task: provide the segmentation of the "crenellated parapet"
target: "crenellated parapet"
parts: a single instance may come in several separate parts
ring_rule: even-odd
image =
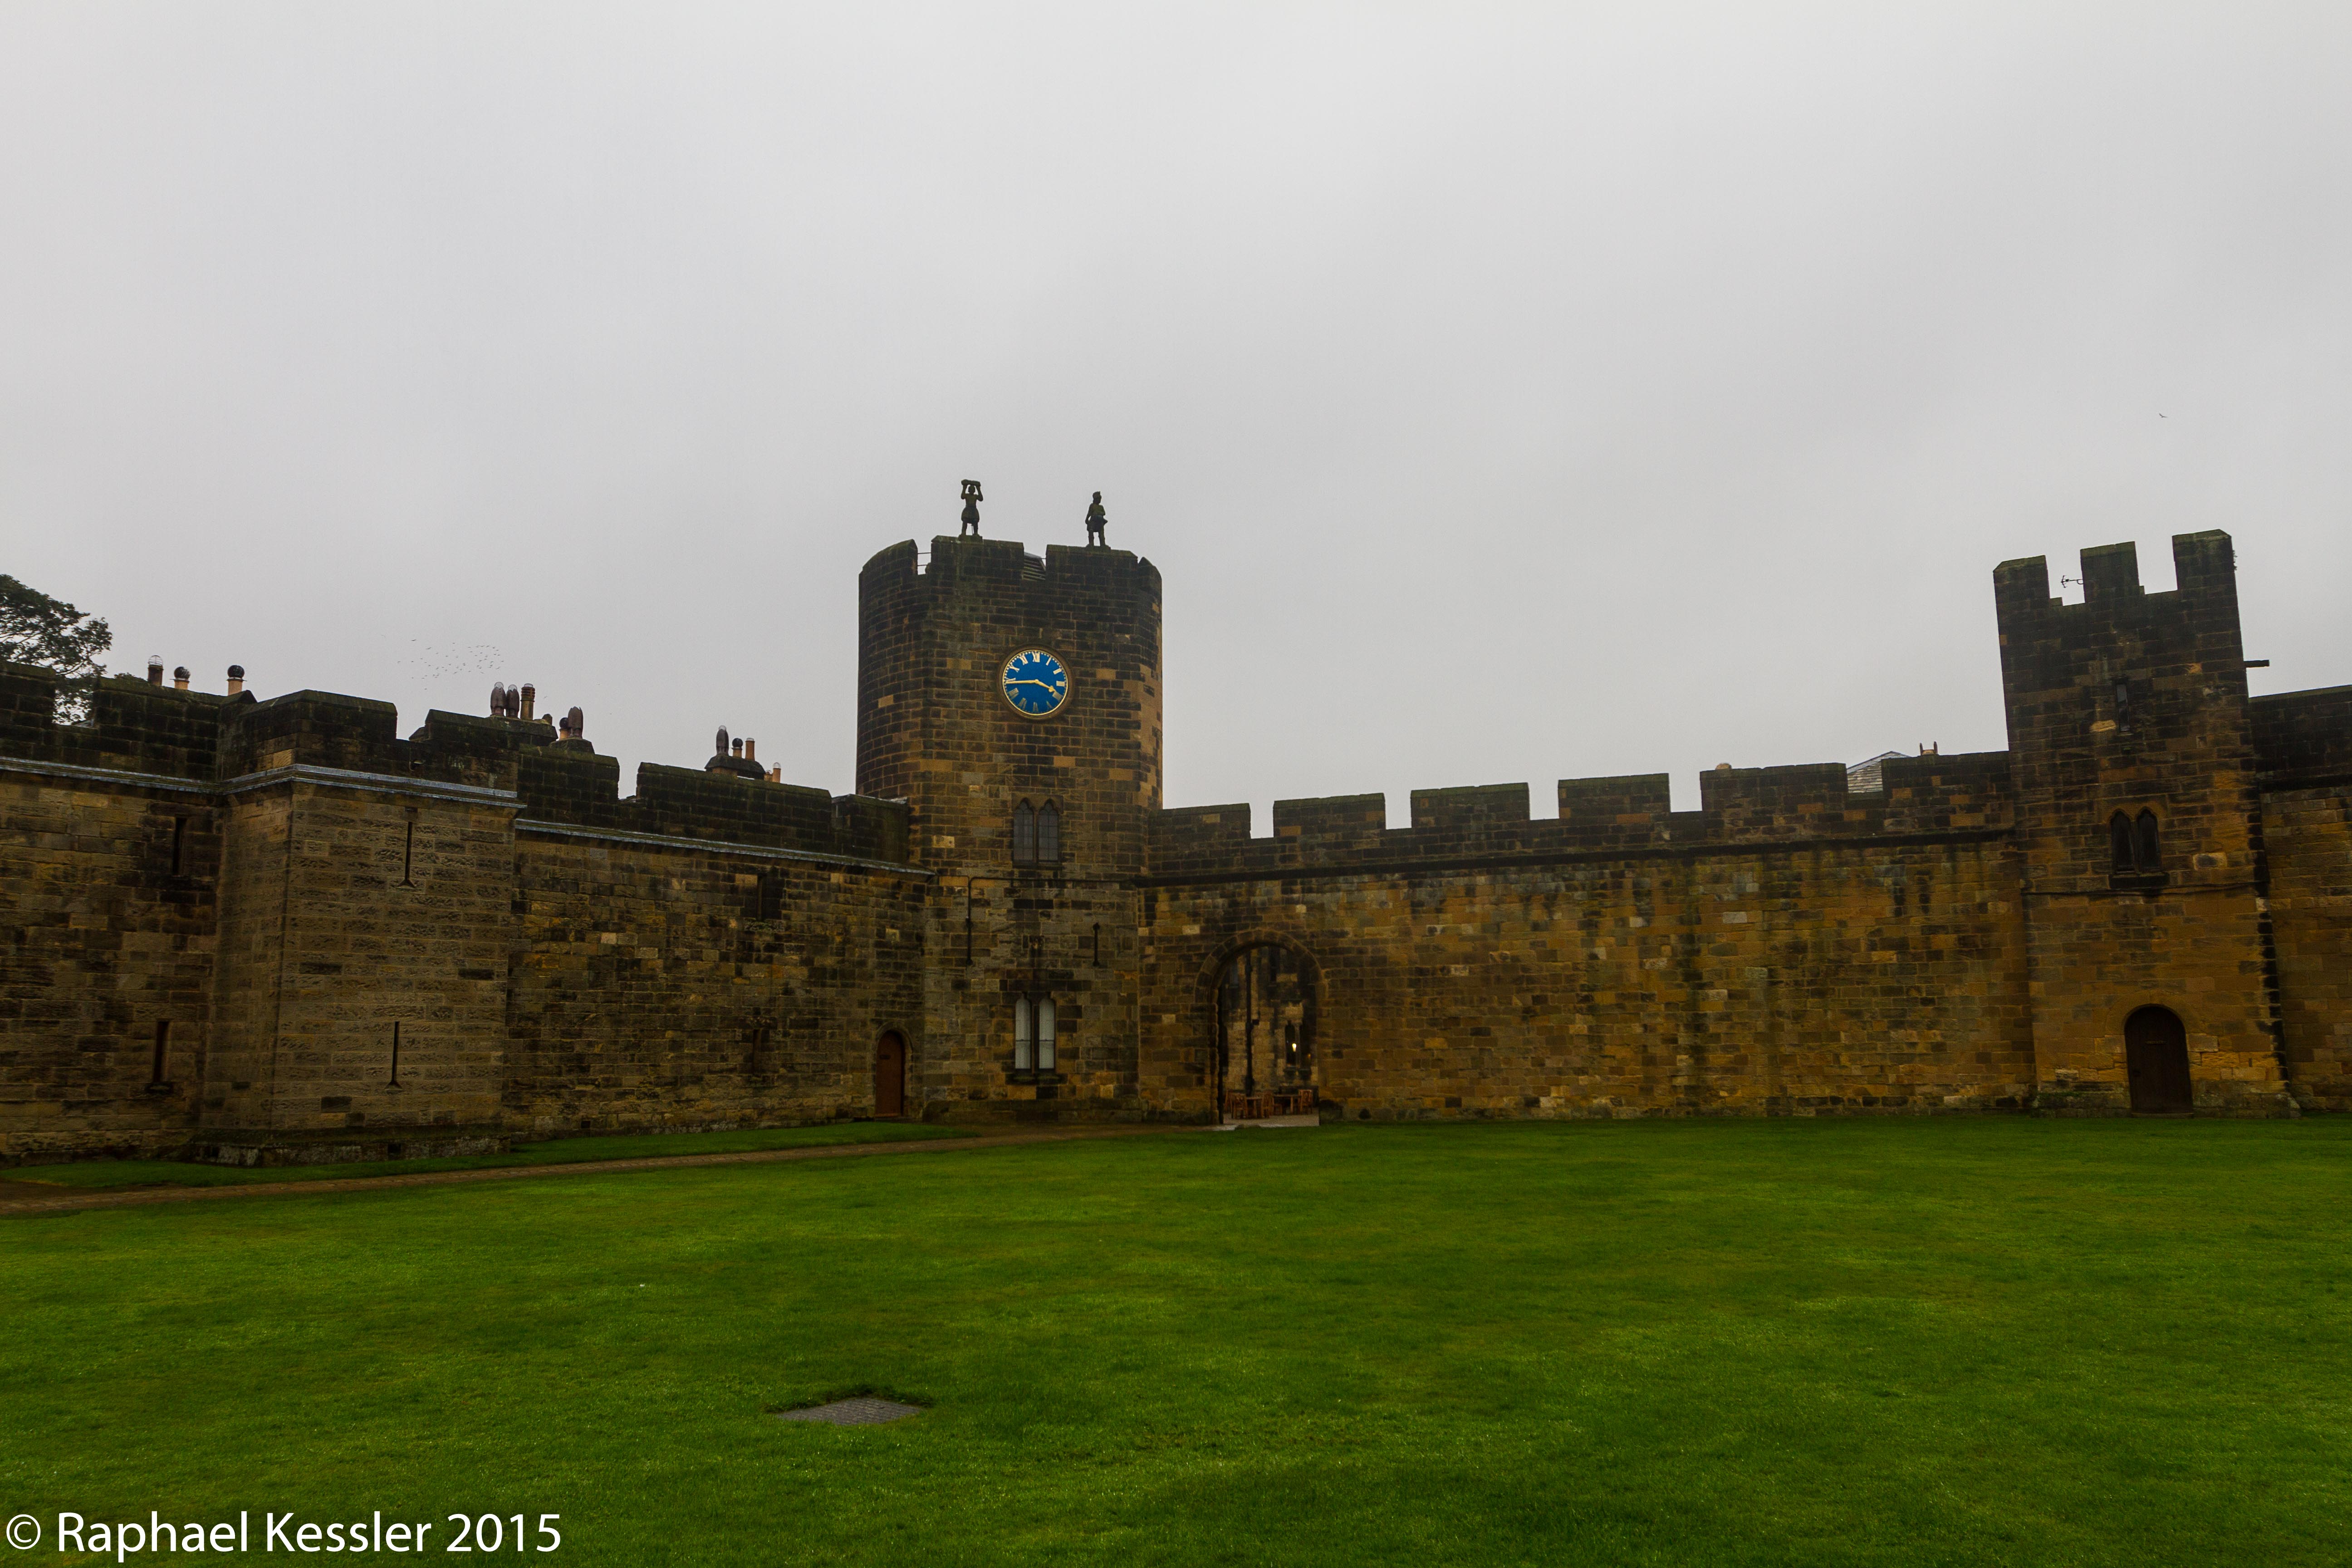
[[[763,847],[865,860],[908,863],[906,804],[851,795],[836,797],[821,789],[767,782],[728,773],[644,763],[637,770],[635,795],[620,798],[618,760],[581,748],[549,747],[522,758],[520,773],[521,829],[568,828]]]
[[[1994,752],[1891,759],[1884,767],[1881,791],[1848,792],[1846,770],[1837,763],[1712,771],[1701,775],[1701,809],[1672,811],[1665,773],[1559,781],[1558,817],[1529,818],[1523,784],[1413,791],[1411,827],[1387,828],[1385,796],[1378,794],[1276,802],[1272,838],[1254,838],[1246,803],[1163,810],[1152,819],[1149,879],[1155,883],[1314,870],[1338,872],[1634,855],[1696,855],[1830,844],[1999,837],[2011,826],[2007,754]]]
[[[215,776],[222,728],[226,714],[253,706],[250,696],[234,698],[163,686],[128,676],[69,683],[49,669],[0,662],[0,757],[159,775],[177,780],[207,781]],[[58,716],[67,686],[78,686],[89,700],[83,723],[59,723]]]
[[[618,763],[578,737],[562,738],[552,721],[430,710],[421,727],[402,737],[394,704],[341,694],[307,689],[261,700],[249,692],[223,697],[119,676],[90,684],[87,722],[58,723],[61,678],[33,666],[0,665],[0,762],[119,785],[195,785],[230,795],[295,778],[400,794],[404,787],[454,787],[487,800],[506,796],[526,823],[901,863],[908,861],[907,808],[900,803],[848,796],[734,773],[643,763],[634,796],[620,795]]]

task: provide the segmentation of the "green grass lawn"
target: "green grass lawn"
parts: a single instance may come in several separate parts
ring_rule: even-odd
[[[163,1185],[206,1186],[341,1179],[366,1176],[694,1154],[748,1152],[813,1145],[908,1141],[974,1135],[971,1130],[897,1122],[851,1121],[792,1128],[677,1134],[628,1134],[569,1138],[516,1145],[509,1152],[475,1156],[297,1166],[235,1167],[163,1161],[89,1161],[0,1170],[5,1181],[80,1188],[113,1188]]]
[[[1370,1127],[1076,1142],[943,1154],[618,1173],[0,1218],[0,1511],[210,1521],[268,1509],[315,1520],[561,1512],[562,1563],[1273,1563],[2272,1564],[2343,1563],[2352,1547],[2351,1119],[2280,1122],[1958,1120]],[[772,1409],[866,1387],[934,1404],[899,1426],[842,1429],[775,1421]]]

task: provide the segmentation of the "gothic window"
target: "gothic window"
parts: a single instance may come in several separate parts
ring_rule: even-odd
[[[1037,858],[1036,814],[1025,798],[1016,805],[1013,817],[1013,859],[1015,864],[1034,864]]]
[[[2112,870],[2116,875],[2152,875],[2162,871],[2159,823],[2152,810],[2142,809],[2136,819],[2121,810],[2112,815],[2109,825]]]
[[[1055,803],[1048,801],[1037,812],[1035,821],[1035,859],[1041,864],[1057,864],[1061,858],[1059,841],[1059,812]]]
[[[1055,1071],[1055,1006],[1051,997],[1021,995],[1014,998],[1014,1047],[1013,1070],[1016,1074],[1046,1073]]]

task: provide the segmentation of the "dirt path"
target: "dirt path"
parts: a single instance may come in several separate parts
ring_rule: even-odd
[[[1148,1134],[1178,1130],[1169,1126],[1152,1125],[1015,1133],[902,1142],[815,1145],[775,1150],[652,1157],[543,1165],[498,1167],[352,1178],[195,1187],[148,1187],[80,1192],[31,1183],[0,1182],[0,1215],[59,1213],[219,1198],[324,1194],[551,1176],[885,1154],[958,1152],[1048,1142]]]

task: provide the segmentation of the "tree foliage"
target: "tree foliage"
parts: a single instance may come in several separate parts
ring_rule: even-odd
[[[47,668],[70,678],[95,679],[106,673],[98,657],[110,647],[112,637],[108,623],[40,592],[9,575],[0,574],[0,659]]]

